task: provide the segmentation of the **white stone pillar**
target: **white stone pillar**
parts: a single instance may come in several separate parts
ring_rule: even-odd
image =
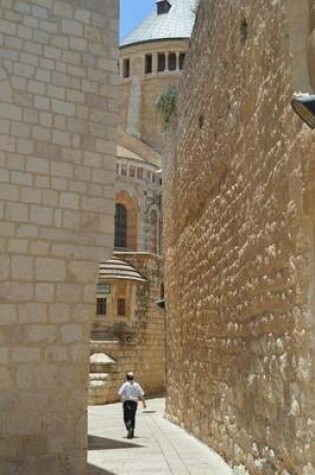
[[[0,60],[0,459],[0,475],[86,475],[87,419],[87,391],[90,321],[95,311],[95,290],[99,260],[110,257],[113,241],[113,219],[114,209],[113,184],[115,173],[117,103],[117,0],[75,0],[28,2],[16,0],[2,0],[0,11],[0,25],[7,58]]]

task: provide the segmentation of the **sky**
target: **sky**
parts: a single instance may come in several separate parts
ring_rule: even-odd
[[[148,14],[154,10],[156,0],[120,0],[120,39],[122,39],[140,23]]]

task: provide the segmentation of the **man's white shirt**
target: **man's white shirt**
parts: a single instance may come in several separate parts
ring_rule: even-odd
[[[118,394],[122,397],[123,401],[129,400],[138,402],[139,398],[144,396],[144,392],[142,388],[139,384],[139,383],[132,381],[126,381],[120,388],[118,392]]]

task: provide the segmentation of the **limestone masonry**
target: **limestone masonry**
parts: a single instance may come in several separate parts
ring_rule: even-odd
[[[86,425],[87,387],[90,323],[95,308],[95,294],[99,260],[109,257],[112,250],[117,107],[117,2],[113,0],[62,0],[32,0],[26,1],[0,0],[0,300],[0,475],[36,475],[44,472],[48,475],[82,475],[86,473],[87,430]]]
[[[165,131],[156,105],[161,93],[171,86],[177,85],[180,80],[185,57],[195,17],[194,8],[195,0],[159,0],[152,8],[152,12],[121,42],[119,56],[120,79],[119,90],[119,127],[115,184],[115,206],[114,253],[111,259],[101,261],[97,298],[96,313],[93,323],[91,342],[89,404],[103,404],[120,399],[116,391],[124,379],[126,371],[133,371],[145,390],[147,396],[163,392],[165,388],[165,330],[163,252],[162,167],[165,149]],[[137,4],[135,0],[131,7]]]
[[[294,91],[311,92],[314,84],[314,3],[307,0],[246,0],[239,2],[228,0],[201,0],[189,55],[184,69],[177,114],[177,126],[173,157],[167,167],[165,197],[166,244],[167,362],[167,411],[170,417],[220,452],[239,474],[290,475],[310,475],[315,473],[314,448],[314,346],[315,278],[314,272],[315,158],[314,134],[291,112],[290,101]]]
[[[163,276],[163,260],[160,256],[148,253],[116,252],[114,256],[116,261],[114,268],[118,269],[118,265],[127,264],[129,269],[137,269],[138,278],[119,279],[113,272],[111,277],[102,278],[101,281],[111,285],[111,294],[107,296],[107,316],[97,315],[93,322],[91,350],[89,404],[103,404],[119,400],[117,389],[125,379],[126,372],[132,369],[140,380],[147,396],[154,394],[162,394],[165,389],[165,329],[164,312],[154,303],[160,298],[160,287]],[[117,298],[126,297],[126,315],[117,315],[116,304]]]

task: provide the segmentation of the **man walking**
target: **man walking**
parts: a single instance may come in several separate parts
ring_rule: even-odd
[[[134,376],[132,372],[128,372],[126,375],[126,381],[120,388],[118,392],[121,398],[123,403],[123,407],[124,421],[127,431],[127,438],[133,438],[134,434],[135,424],[135,418],[138,405],[138,400],[141,400],[145,409],[146,405],[144,397],[144,392],[140,384],[134,381]]]

